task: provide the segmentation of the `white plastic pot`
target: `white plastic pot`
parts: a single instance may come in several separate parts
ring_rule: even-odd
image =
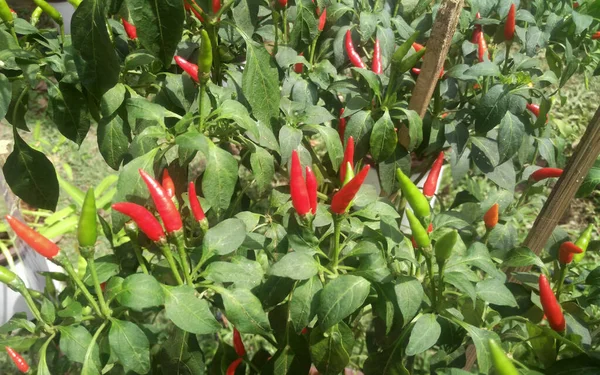
[[[70,34],[71,20],[75,10],[73,5],[65,1],[63,2],[54,2],[50,4],[58,10],[61,14],[63,18],[64,29],[66,34]]]

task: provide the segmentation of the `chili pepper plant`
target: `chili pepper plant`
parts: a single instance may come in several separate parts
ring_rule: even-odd
[[[12,235],[64,269],[64,273],[43,273],[48,282],[45,291],[30,290],[11,269],[0,267],[0,281],[22,297],[34,319],[19,313],[0,328],[0,343],[15,362],[2,365],[1,373],[74,374],[338,374],[348,369],[368,374],[547,374],[600,372],[597,350],[599,269],[595,265],[594,226],[571,238],[558,230],[539,256],[521,244],[531,224],[523,221],[525,211],[537,213],[573,150],[554,131],[552,108],[567,81],[576,73],[589,79],[598,74],[600,5],[593,1],[467,0],[426,115],[420,117],[409,105],[441,2],[419,1],[410,6],[396,0],[297,0],[293,1],[236,0],[75,0],[70,36],[63,32],[62,16],[48,3],[38,0],[31,21],[11,13],[5,1],[0,0],[0,116],[12,127],[13,149],[2,169],[12,191],[32,208],[56,210],[60,186],[52,161],[29,140],[29,97],[41,86],[48,88],[46,116],[70,142],[80,145],[85,137],[94,137],[104,161],[119,174],[111,204],[96,201],[94,189],[78,194],[77,248],[54,243],[14,216],[5,217]],[[433,201],[440,177],[461,189],[455,196]],[[45,12],[60,25],[58,30],[37,28],[37,19]],[[586,178],[578,196],[591,194],[599,180],[593,172]],[[505,274],[508,267],[532,266],[529,271]],[[55,289],[53,280],[62,282],[63,289]],[[423,190],[416,184],[425,177]],[[476,362],[466,361],[475,352]]]

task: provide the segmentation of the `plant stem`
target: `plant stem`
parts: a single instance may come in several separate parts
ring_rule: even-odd
[[[200,83],[199,88],[198,99],[198,103],[199,125],[199,131],[201,134],[204,130],[204,121],[206,116],[203,112],[203,98],[206,91],[206,84],[204,83]]]
[[[433,261],[431,256],[427,255],[425,257],[426,259],[430,280],[431,296],[432,306],[434,310],[437,310],[436,295],[436,290],[434,274]]]
[[[99,283],[97,273],[95,262],[93,255],[88,258],[88,264],[90,271],[95,290],[100,306],[102,312],[105,317],[109,317],[111,314],[110,310],[104,298],[103,292]]]
[[[439,273],[439,277],[438,296],[438,301],[441,305],[442,302],[444,289],[444,280],[445,262],[441,264],[438,263]]]
[[[333,256],[332,269],[337,275],[337,270],[339,259],[340,247],[341,225],[342,219],[341,215],[334,215],[334,245],[333,252],[334,250]]]
[[[183,235],[183,231],[181,230],[172,234],[171,237],[174,241],[178,251],[179,256],[181,260],[182,265],[185,279],[187,284],[193,286],[193,282],[191,276],[191,268],[188,260],[188,256],[185,249]]]
[[[486,231],[484,235],[481,240],[482,240],[482,242],[486,245],[487,245],[490,233],[491,233],[491,230],[486,228]]]
[[[80,279],[68,259],[65,259],[61,264],[66,271],[68,275],[72,278],[82,293],[95,311],[97,315],[103,317],[104,315],[93,296],[89,292],[86,287]]]
[[[137,240],[138,240],[137,232],[132,228],[125,224],[125,230],[128,237],[129,237],[137,260],[143,273],[148,274],[148,270],[146,266],[146,262],[142,254],[142,250]]]
[[[284,38],[284,42],[287,44],[289,41],[288,31],[287,16],[287,8],[286,8],[282,10],[283,15],[282,18]]]
[[[314,39],[311,45],[310,54],[310,59],[309,61],[311,65],[311,70],[314,61],[314,57],[316,48],[317,40],[318,42],[318,36],[321,34],[319,33],[320,34],[316,37]]]
[[[512,43],[511,41],[507,41],[506,46],[505,56],[504,65],[502,70],[503,74],[506,74],[508,67],[508,61],[510,54],[510,48]]]
[[[561,265],[561,267],[558,282],[556,286],[555,295],[556,293],[556,299],[559,300],[559,297],[562,291],[562,289],[566,275],[567,271],[568,265],[564,264],[565,265]]]
[[[160,245],[161,249],[178,284],[179,285],[183,285],[183,280],[182,280],[172,254],[171,255],[171,250],[167,242],[163,241]]]
[[[52,332],[53,328],[48,325],[43,319],[40,312],[35,303],[30,293],[23,283],[21,288],[19,286],[18,290],[24,298],[33,315],[39,322],[44,324],[46,331]]]

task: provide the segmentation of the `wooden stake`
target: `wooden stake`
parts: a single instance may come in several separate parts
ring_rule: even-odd
[[[445,0],[440,7],[437,13],[430,37],[426,45],[427,50],[425,53],[421,71],[417,79],[408,108],[414,110],[423,118],[427,110],[439,78],[439,74],[442,69],[452,41],[463,5],[463,0]]]

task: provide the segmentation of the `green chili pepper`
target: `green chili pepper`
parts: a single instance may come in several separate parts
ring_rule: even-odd
[[[396,50],[392,56],[392,64],[400,64],[412,46],[412,45],[416,40],[420,34],[419,31],[417,31],[412,35],[401,45]]]
[[[416,243],[419,247],[426,248],[430,246],[431,242],[428,233],[422,225],[415,215],[411,210],[407,208],[406,213],[412,233],[412,235]]]
[[[200,44],[198,62],[198,67],[199,79],[201,82],[205,82],[209,79],[211,68],[212,68],[213,58],[212,44],[208,32],[204,29],[202,29],[201,32]]]
[[[9,7],[6,1],[7,0],[0,0],[0,19],[6,23],[7,24],[13,24],[13,17]]]
[[[8,269],[2,266],[0,266],[0,283],[9,284],[13,282],[17,277],[17,275]],[[1,3],[2,0],[0,0]]]
[[[36,5],[41,8],[47,14],[57,23],[62,26],[63,24],[63,19],[61,13],[55,8],[45,1],[43,0],[33,0]]]
[[[489,346],[491,354],[493,364],[497,375],[519,375],[519,371],[517,370],[515,366],[512,362],[506,355],[500,346],[494,340],[490,339],[489,342]]]
[[[91,252],[93,255],[93,248],[97,240],[97,216],[95,196],[93,187],[87,191],[82,207],[82,208],[78,226],[78,233],[77,231],[79,246],[82,248],[91,248]],[[84,256],[88,256],[90,252],[86,250]]]
[[[411,55],[405,59],[396,66],[398,66],[397,70],[399,74],[402,74],[410,69],[416,65],[416,64],[426,52],[426,48],[425,47]]]
[[[413,210],[418,217],[428,217],[430,214],[430,208],[428,200],[410,179],[409,177],[404,174],[400,168],[398,168],[396,173],[399,184],[403,194]]]
[[[453,249],[458,239],[458,233],[455,229],[437,240],[434,246],[435,254],[437,263],[440,265],[444,264],[450,257]]]
[[[42,8],[38,7],[36,7],[34,11],[33,11],[31,15],[30,20],[31,25],[36,26],[43,12]]]
[[[591,223],[584,231],[580,236],[574,244],[583,250],[583,252],[578,254],[574,254],[573,259],[574,262],[577,263],[581,261],[584,258],[586,250],[590,242],[593,230],[593,226]]]

